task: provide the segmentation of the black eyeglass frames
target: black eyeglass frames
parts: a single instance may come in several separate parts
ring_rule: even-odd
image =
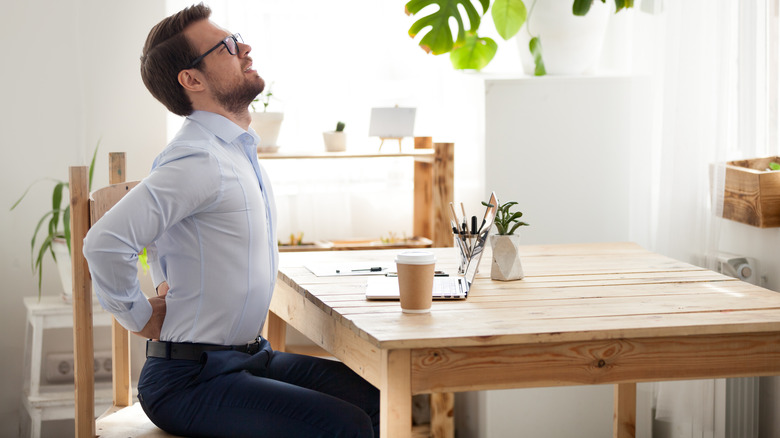
[[[238,55],[238,44],[243,43],[243,39],[239,33],[228,36],[206,52],[199,56],[188,65],[188,69],[194,67],[208,55],[212,52],[217,49],[222,45],[226,46],[225,47],[231,55]]]

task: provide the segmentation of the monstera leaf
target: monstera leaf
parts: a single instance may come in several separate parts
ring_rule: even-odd
[[[461,5],[467,17],[470,27],[468,31],[476,32],[480,25],[481,17],[489,7],[489,0],[478,0],[482,8],[482,13],[478,13],[473,0],[411,0],[405,6],[407,15],[415,15],[427,6],[438,5],[438,10],[416,21],[409,30],[409,35],[413,38],[423,29],[430,27],[429,31],[422,39],[419,44],[426,52],[437,55],[449,52],[456,46],[464,44],[467,30],[464,26],[464,20],[457,5]],[[455,18],[458,26],[457,33],[457,38],[453,40],[453,34],[449,24],[450,18]]]
[[[495,55],[497,48],[496,42],[489,38],[479,37],[478,32],[482,17],[490,7],[490,0],[411,0],[406,5],[406,15],[414,15],[429,6],[438,6],[437,10],[417,20],[409,30],[409,35],[414,38],[421,31],[430,28],[418,44],[427,52],[436,55],[451,52],[450,58],[454,68],[479,70],[487,65]],[[526,20],[527,10],[522,0],[494,0],[492,8],[493,21],[500,36],[506,40],[515,35]],[[449,24],[453,17],[457,25],[457,37],[453,39],[453,30]],[[481,14],[477,8],[477,2],[481,8]],[[467,19],[469,28],[464,24]]]
[[[422,30],[429,29],[418,44],[427,52],[438,55],[450,52],[450,59],[455,69],[468,69],[479,70],[485,67],[495,56],[498,46],[493,39],[478,36],[482,17],[490,8],[492,18],[498,33],[504,40],[508,40],[516,34],[528,18],[528,11],[523,0],[493,0],[491,5],[491,0],[410,0],[405,7],[407,15],[415,15],[430,6],[431,12],[415,21],[408,31],[409,35],[414,39]],[[544,75],[545,71],[542,54],[541,42],[537,36],[532,35],[533,39],[529,48],[534,57],[536,75]],[[576,15],[586,15],[594,1],[605,3],[607,0],[573,0],[572,12]],[[614,0],[617,10],[633,7],[635,0]],[[450,22],[453,18],[457,26],[456,33],[451,27]],[[480,13],[477,4],[482,8]],[[466,19],[469,27],[466,29]]]

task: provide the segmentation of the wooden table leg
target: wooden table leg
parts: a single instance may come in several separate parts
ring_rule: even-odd
[[[615,438],[634,438],[636,434],[636,383],[626,383],[624,384],[614,384],[614,399],[613,436]]]
[[[409,438],[412,434],[412,406],[410,350],[391,350],[382,352],[382,365],[380,387],[380,437]]]
[[[432,393],[430,396],[430,436],[434,438],[454,438],[454,393]]]
[[[274,313],[269,310],[262,333],[263,337],[270,342],[272,348],[276,351],[282,352],[286,351],[286,331],[287,325],[285,321]]]

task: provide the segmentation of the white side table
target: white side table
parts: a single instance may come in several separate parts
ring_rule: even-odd
[[[36,438],[40,436],[42,421],[74,418],[75,414],[73,383],[55,384],[41,384],[40,378],[43,360],[43,346],[44,330],[51,329],[72,327],[73,310],[71,303],[66,303],[58,296],[43,296],[39,301],[37,297],[25,297],[24,302],[27,313],[27,323],[25,337],[25,356],[22,404],[30,417],[30,436]],[[104,387],[97,387],[95,401],[96,413],[101,413],[111,406],[112,396],[110,382]],[[93,306],[93,321],[95,327],[111,327],[111,317],[95,300]]]

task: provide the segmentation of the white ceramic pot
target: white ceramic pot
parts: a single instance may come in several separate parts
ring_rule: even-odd
[[[330,131],[328,132],[323,132],[323,137],[326,151],[331,152],[341,152],[346,150],[346,133],[342,131]]]
[[[278,112],[251,112],[252,120],[250,125],[260,137],[260,141],[258,147],[258,152],[275,152],[278,148],[277,141],[279,134],[281,125],[284,118],[284,113]]]
[[[609,17],[611,4],[594,1],[588,13],[584,16],[575,16],[572,11],[573,0],[531,0],[525,2],[529,12],[528,18],[516,37],[523,67],[526,74],[534,75],[535,66],[529,48],[529,43],[532,36],[539,37],[542,48],[542,55],[547,74],[552,75],[579,75],[595,71],[603,46]]]
[[[63,289],[62,297],[65,302],[72,302],[72,268],[71,257],[65,239],[55,239],[52,243],[52,249],[56,257],[56,263]]]
[[[490,240],[492,251],[491,279],[496,280],[505,281],[522,279],[524,275],[519,254],[519,247],[520,235],[491,235]]]

